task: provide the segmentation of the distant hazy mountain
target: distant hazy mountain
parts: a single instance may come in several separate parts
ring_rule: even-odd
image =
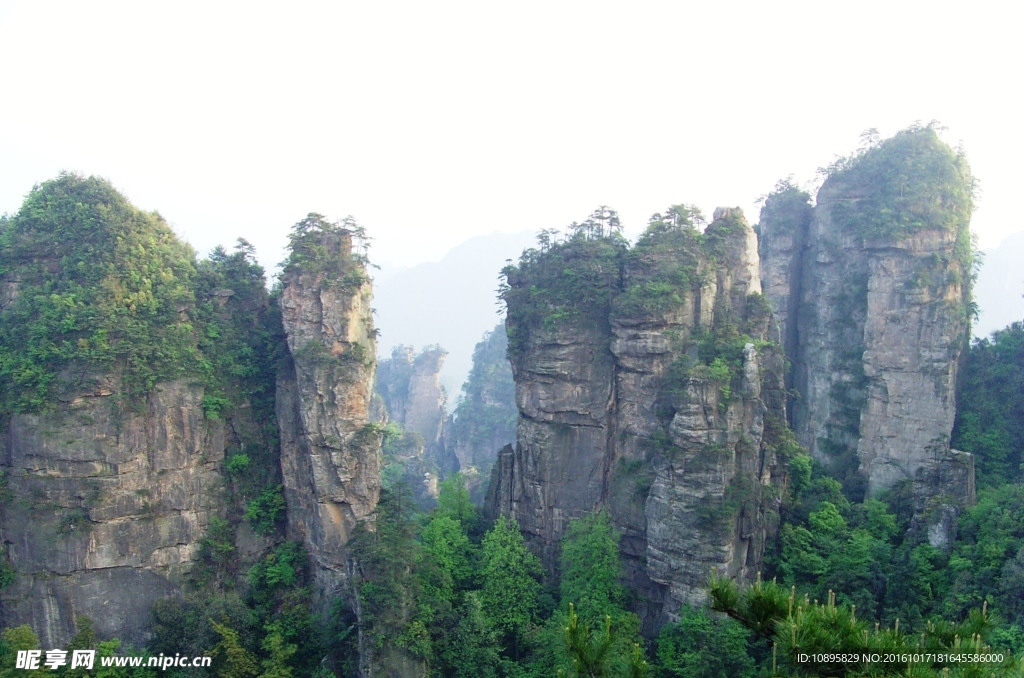
[[[441,378],[452,403],[470,370],[473,348],[486,331],[493,329],[500,318],[496,295],[500,270],[508,259],[517,260],[523,249],[535,243],[534,232],[528,231],[514,234],[498,233],[473,238],[453,248],[438,262],[431,262],[396,271],[382,270],[374,282],[375,323],[380,330],[378,350],[380,356],[388,357],[396,344],[412,345],[418,350],[429,344],[439,344],[449,352]]]
[[[1005,238],[998,247],[984,250],[983,264],[975,285],[974,294],[980,309],[979,319],[974,328],[975,336],[984,337],[989,335],[992,331],[1003,328],[1013,322],[1024,320],[1024,230]]]

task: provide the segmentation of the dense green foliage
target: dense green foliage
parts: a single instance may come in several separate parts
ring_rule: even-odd
[[[613,211],[601,208],[582,224],[572,223],[564,240],[551,239],[555,232],[543,230],[538,237],[540,247],[528,249],[523,252],[517,265],[510,264],[502,270],[503,282],[500,287],[500,294],[507,310],[508,349],[511,355],[526,350],[532,328],[556,329],[570,322],[606,322],[611,302],[620,290],[622,259],[628,247],[627,241],[622,237],[617,215]]]
[[[706,222],[698,208],[680,203],[652,216],[646,230],[631,249],[616,227],[606,227],[601,220],[602,213],[616,225],[617,215],[603,207],[582,224],[571,224],[564,239],[552,238],[554,231],[542,231],[538,237],[539,247],[525,250],[517,265],[505,266],[500,293],[507,310],[510,355],[524,350],[531,330],[541,328],[548,330],[579,322],[606,322],[610,312],[627,315],[656,313],[679,307],[687,297],[700,290],[706,276],[714,276],[714,263],[726,256],[731,236],[740,225],[739,217],[732,214],[718,220],[703,232],[697,229]]]
[[[766,571],[784,586],[791,586],[817,600],[828,601],[833,594],[840,608],[855,606],[857,618],[894,627],[897,621],[918,633],[970,620],[971,611],[989,606],[985,641],[1006,652],[1024,652],[1024,576],[1024,488],[1019,484],[1022,443],[1022,394],[1024,387],[1024,332],[1018,323],[975,343],[965,361],[953,445],[975,453],[981,489],[975,506],[969,507],[959,519],[959,538],[946,549],[933,548],[925,541],[922,526],[914,520],[915,507],[909,484],[898,486],[878,500],[852,501],[839,482],[814,469],[791,487],[791,497],[784,503],[779,535],[769,550]]]
[[[501,516],[485,537],[481,546],[481,578],[483,582],[481,600],[485,612],[493,621],[496,628],[506,642],[513,647],[513,654],[518,658],[519,650],[537,616],[541,569],[539,560],[527,550],[517,524]]]
[[[341,290],[353,291],[368,282],[366,247],[368,239],[364,229],[350,216],[338,223],[327,220],[323,215],[311,213],[293,227],[289,237],[289,255],[283,265],[284,276],[299,273],[314,276],[322,276],[322,280],[326,285]],[[350,256],[340,257],[333,255],[339,245],[348,242],[340,251],[350,251]]]
[[[882,627],[858,616],[856,608],[838,603],[831,591],[824,602],[798,597],[795,589],[787,589],[772,581],[759,581],[742,591],[730,579],[713,577],[710,586],[711,607],[739,621],[757,637],[772,642],[771,676],[829,676],[857,678],[872,676],[919,678],[1004,678],[1016,677],[1024,667],[1024,661],[990,646],[996,625],[985,610],[974,610],[964,621],[957,623],[938,621],[917,629],[909,629],[897,619],[891,627]],[[966,655],[969,659],[949,661],[938,655]],[[976,655],[995,656],[1001,659],[969,658]],[[901,658],[894,661],[886,656]]]
[[[314,675],[326,650],[326,630],[320,626],[311,611],[311,580],[305,551],[299,543],[285,542],[267,553],[248,570],[244,592],[210,587],[185,596],[162,599],[154,606],[150,626],[155,636],[149,647],[153,653],[211,655],[215,658],[211,669],[203,671],[195,669],[178,673],[172,668],[165,675],[198,676],[238,675],[263,678]]]
[[[42,648],[38,637],[28,624],[6,629],[0,637],[0,678],[40,678],[44,676],[59,676],[67,678],[80,678],[91,675],[100,678],[155,678],[163,672],[154,668],[102,667],[103,658],[132,654],[148,659],[151,654],[130,647],[122,648],[120,639],[97,641],[91,620],[79,616],[76,620],[78,631],[63,648],[67,650],[65,665],[52,668],[46,665],[47,657],[45,650],[50,648]],[[95,650],[94,669],[90,672],[80,667],[71,670],[69,661],[75,650]],[[38,669],[16,668],[17,652],[26,650],[42,650]]]
[[[625,266],[630,275],[624,280],[624,292],[614,300],[616,313],[627,315],[660,313],[680,306],[693,291],[698,289],[706,272],[699,269],[704,255],[705,236],[697,227],[705,223],[704,217],[696,207],[685,205],[673,205],[663,213],[651,216],[648,227],[625,257]]]
[[[33,189],[16,215],[0,223],[0,282],[10,300],[0,309],[0,413],[54,409],[57,398],[102,373],[116,372],[122,384],[124,404],[129,405],[157,382],[199,372],[194,316],[196,266],[192,249],[178,240],[161,216],[136,209],[105,180],[64,174]]]
[[[622,611],[627,594],[619,580],[621,576],[618,545],[619,537],[607,513],[603,511],[571,522],[566,531],[561,556],[560,596],[564,600],[573,602],[579,615],[586,621],[599,620],[612,611]]]
[[[359,565],[356,599],[343,602],[335,617],[352,623],[361,617],[365,645],[384,663],[403,657],[419,662],[434,675],[543,677],[563,675],[646,676],[648,659],[638,644],[639,619],[626,610],[626,593],[622,585],[617,534],[606,514],[594,514],[571,523],[564,540],[560,583],[546,583],[539,560],[530,552],[516,523],[502,516],[488,528],[483,523],[459,474],[443,482],[436,508],[427,514],[418,513],[416,503],[400,485],[383,493],[375,531],[360,529],[353,539],[353,554]],[[357,645],[353,634],[332,650],[338,666],[354,665]],[[593,655],[605,641],[596,673],[579,672],[574,660]]]
[[[756,675],[755,662],[748,649],[749,631],[734,620],[710,614],[705,609],[685,607],[681,612],[679,621],[666,624],[658,635],[656,656],[661,675],[665,678],[752,678]]]
[[[135,209],[105,181],[66,174],[33,190],[18,214],[0,224],[0,275],[4,304],[0,314],[0,414],[55,410],[67,393],[102,386],[122,411],[143,408],[147,392],[159,382],[182,377],[203,388],[202,413],[210,420],[224,420],[227,446],[223,470],[226,478],[225,511],[210,516],[186,597],[158,601],[149,624],[154,636],[148,651],[200,655],[220,650],[213,669],[187,675],[248,675],[244,658],[251,655],[260,676],[311,675],[323,653],[310,618],[311,603],[304,551],[295,544],[280,545],[284,502],[281,490],[278,434],[275,413],[276,367],[285,350],[281,319],[251,245],[242,240],[230,254],[220,247],[199,263],[190,248],[179,242],[161,217]],[[235,534],[245,521],[266,539],[262,558],[240,554]],[[111,641],[88,645],[108,653],[130,651]],[[68,520],[85,520],[84,514],[73,513]],[[79,620],[80,635],[88,620]]]
[[[958,234],[966,231],[973,210],[975,184],[963,153],[955,151],[941,141],[934,125],[914,125],[883,141],[872,140],[857,153],[837,161],[826,170],[828,177],[864,194],[863,198],[833,206],[833,217],[840,226],[869,238],[886,238],[901,237],[925,229],[939,229]]]
[[[955,448],[971,452],[975,455],[978,483],[983,486],[1021,481],[1024,446],[1024,327],[1018,322],[992,334],[991,338],[974,341],[964,365],[964,373],[957,393],[957,414],[952,443]]]
[[[897,487],[883,499],[853,503],[845,497],[839,482],[816,471],[784,507],[783,524],[766,560],[766,572],[785,586],[792,586],[819,601],[834,596],[839,605],[855,606],[857,618],[893,625],[898,618],[906,629],[921,630],[941,620],[964,620],[971,610],[987,604],[994,613],[992,638],[1004,649],[1019,651],[1024,648],[1024,619],[1021,615],[1019,576],[1024,546],[1024,493],[1019,485],[1006,485],[981,492],[978,503],[960,517],[960,537],[947,551],[930,546],[924,539],[921,526],[914,521],[908,486]]]
[[[203,408],[207,419],[226,419],[230,433],[224,467],[229,482],[230,500],[229,522],[236,525],[244,516],[258,534],[270,534],[278,527],[284,511],[284,501],[280,485],[278,429],[275,414],[277,366],[286,351],[285,340],[276,298],[268,295],[264,270],[257,264],[253,247],[241,238],[230,254],[218,246],[205,261],[199,261],[196,285],[196,312],[204,393]]]

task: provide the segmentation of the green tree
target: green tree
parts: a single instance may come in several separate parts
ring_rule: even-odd
[[[527,549],[517,522],[501,516],[490,531],[483,538],[481,554],[481,578],[484,585],[480,595],[483,613],[501,636],[506,647],[512,647],[512,657],[518,660],[523,641],[536,618],[541,567],[538,559]]]
[[[564,604],[572,603],[585,624],[594,623],[611,614],[618,622],[625,613],[624,606],[626,592],[621,583],[621,565],[618,545],[619,535],[606,511],[601,511],[570,522],[562,541],[560,595]]]
[[[283,492],[283,486],[278,485],[265,488],[258,496],[249,502],[246,512],[246,517],[256,533],[265,535],[273,532],[282,518],[286,509],[286,503]]]
[[[749,633],[741,624],[729,618],[713,617],[704,609],[684,606],[681,612],[679,621],[667,624],[662,628],[657,641],[657,658],[661,676],[665,678],[752,678],[755,674],[755,664],[747,649],[747,640]]]
[[[237,634],[239,642],[250,652],[256,652],[259,648],[259,637],[262,626],[255,611],[246,605],[235,592],[216,595],[204,592],[164,598],[156,601],[150,613],[149,627],[154,635],[147,649],[154,654],[173,655],[177,654],[197,656],[206,655],[223,639],[213,625],[213,619],[227,620],[226,626]],[[199,670],[196,675],[204,675]],[[205,675],[215,675],[209,671]]]
[[[259,673],[259,665],[255,657],[241,645],[239,634],[226,623],[220,623],[210,620],[214,629],[219,635],[221,639],[214,649],[213,654],[223,659],[223,665],[218,675],[222,678],[255,678]]]
[[[356,587],[360,603],[362,629],[375,651],[397,643],[406,646],[422,636],[418,628],[412,628],[418,610],[423,578],[414,568],[423,560],[422,547],[416,540],[416,525],[414,519],[415,501],[406,485],[400,484],[391,490],[382,490],[379,503],[375,529],[371,531],[362,526],[358,528],[349,543],[359,574]]]
[[[466,594],[461,605],[455,610],[455,628],[453,633],[446,637],[440,651],[441,659],[442,675],[448,675],[454,678],[496,678],[498,667],[501,663],[500,654],[501,648],[497,634],[484,614],[479,593],[474,591]]]
[[[455,589],[468,589],[474,577],[474,550],[463,524],[445,514],[435,514],[422,529],[421,536],[424,552],[433,559],[441,571]]]
[[[587,624],[581,622],[573,604],[569,603],[564,635],[565,643],[570,661],[572,676],[582,678],[605,678],[612,675],[615,667],[615,657],[614,653],[615,639],[612,629],[612,621],[610,616],[605,617],[599,630],[591,630]]]
[[[467,534],[472,534],[479,528],[480,520],[479,512],[473,503],[462,474],[457,473],[440,482],[438,502],[434,515],[448,517],[460,523]]]
[[[9,628],[4,631],[2,636],[3,640],[0,656],[0,678],[41,678],[52,673],[42,667],[42,661],[40,661],[40,669],[34,670],[28,670],[15,668],[18,651],[36,650],[40,649],[38,637],[29,625],[22,625],[15,627]]]
[[[950,589],[944,604],[943,612],[951,616],[961,616],[972,608],[981,606],[990,595],[996,594],[997,609],[1002,608],[1011,616],[1020,609],[1020,603],[1012,598],[1016,588],[1013,581],[1014,571],[1013,561],[1024,544],[1024,485],[1009,484],[980,491],[977,504],[967,509],[960,519],[960,536],[949,557],[946,569],[951,579]],[[1007,599],[998,594],[1003,591],[1011,595]],[[1019,617],[1014,616],[1010,619],[1020,621]],[[1010,576],[1004,582],[1004,574]]]
[[[263,649],[268,655],[261,663],[262,671],[258,678],[293,678],[293,671],[288,661],[297,652],[296,644],[287,643],[284,635],[278,627],[272,625],[262,644]]]
[[[570,603],[567,612],[560,622],[565,652],[564,668],[557,669],[557,675],[575,678],[648,678],[651,669],[639,642],[631,644],[622,644],[622,635],[613,628],[612,618],[607,614],[595,629],[582,621],[575,611],[575,606]]]

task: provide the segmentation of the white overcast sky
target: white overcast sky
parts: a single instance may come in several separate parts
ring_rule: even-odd
[[[289,226],[313,210],[338,218],[352,213],[376,240],[370,256],[396,266],[435,259],[473,234],[564,226],[603,203],[619,209],[629,233],[638,232],[650,214],[676,202],[695,202],[709,214],[717,205],[741,205],[750,213],[780,177],[814,180],[816,168],[853,149],[867,127],[888,135],[915,121],[941,120],[947,142],[962,143],[983,189],[974,227],[986,247],[1021,229],[1017,196],[1023,184],[1021,11],[1015,3],[857,2],[834,3],[446,2],[0,2],[0,212],[15,212],[31,186],[66,169],[107,177],[141,208],[160,211],[200,253],[244,235],[268,265],[280,261]]]

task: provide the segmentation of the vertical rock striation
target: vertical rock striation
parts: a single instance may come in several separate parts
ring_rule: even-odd
[[[90,617],[100,637],[116,637],[139,646],[147,640],[143,623],[154,601],[177,591],[197,554],[211,515],[222,511],[220,463],[225,449],[223,422],[203,418],[203,389],[180,380],[157,385],[137,412],[122,412],[116,403],[116,383],[102,378],[94,388],[75,395],[61,413],[13,415],[3,439],[3,458],[10,494],[0,527],[10,563],[19,576],[2,592],[2,626],[31,624],[45,647],[62,647],[75,632],[77,616]]]
[[[519,415],[516,443],[507,478],[502,478],[495,484],[509,487],[509,503],[494,509],[514,516],[551,568],[557,562],[559,541],[569,520],[587,514],[603,505],[613,449],[615,360],[610,347],[610,323],[611,301],[620,290],[621,260],[626,247],[621,238],[589,238],[581,232],[571,239],[541,251],[527,250],[517,268],[506,268],[509,352]]]
[[[690,293],[674,311],[685,324],[661,330],[663,335],[689,337],[666,354],[647,350],[661,360],[648,374],[661,377],[661,397],[671,415],[662,435],[657,416],[643,416],[648,432],[639,439],[655,449],[650,458],[655,475],[646,504],[647,548],[646,557],[648,576],[667,587],[671,614],[678,602],[702,603],[707,577],[712,569],[742,580],[752,580],[759,569],[767,533],[775,527],[777,500],[784,477],[777,453],[784,444],[785,410],[782,357],[769,342],[772,319],[761,294],[756,237],[738,209],[719,209],[704,234],[703,253],[696,266],[678,261],[675,266],[693,271]],[[635,396],[623,389],[622,402],[634,402],[659,391],[649,387],[635,389]],[[631,314],[633,323],[646,314]],[[641,277],[632,285],[651,283]]]
[[[797,438],[823,463],[844,478],[848,491],[873,495],[903,480],[914,480],[922,470],[947,456],[954,417],[957,365],[969,335],[971,178],[963,159],[941,142],[931,128],[912,128],[833,167],[808,221],[805,195],[788,186],[769,197],[761,216],[763,279],[770,300],[783,325],[787,354],[794,363],[793,385],[798,393],[792,415]]]
[[[280,305],[291,361],[278,380],[277,414],[281,437],[281,461],[291,537],[304,542],[314,565],[321,596],[331,597],[346,579],[347,557],[345,545],[356,524],[372,518],[380,492],[380,433],[368,418],[375,371],[375,338],[370,305],[371,289],[362,258],[353,251],[353,230],[325,222],[319,215],[311,215],[296,227],[289,261],[284,271]]]
[[[762,298],[756,236],[738,209],[721,209],[702,235],[694,226],[697,212],[681,206],[655,218],[633,250],[614,237],[577,235],[542,251],[526,252],[518,267],[507,268],[508,331],[520,418],[515,446],[502,450],[492,478],[491,509],[515,516],[552,568],[557,559],[559,541],[569,520],[605,508],[622,532],[621,548],[630,582],[646,606],[638,611],[650,631],[674,615],[682,603],[699,601],[712,567],[740,578],[751,578],[759,565],[782,477],[776,453],[786,430],[782,359],[768,341],[771,316]]]
[[[788,182],[780,182],[773,193],[768,196],[761,211],[758,227],[762,286],[764,295],[771,305],[779,333],[772,339],[784,347],[786,358],[791,364],[795,363],[798,340],[797,323],[800,302],[804,252],[813,209],[809,195]],[[786,370],[786,389],[792,391],[794,385],[792,370]],[[795,402],[791,396],[787,402],[787,412],[791,417]]]

